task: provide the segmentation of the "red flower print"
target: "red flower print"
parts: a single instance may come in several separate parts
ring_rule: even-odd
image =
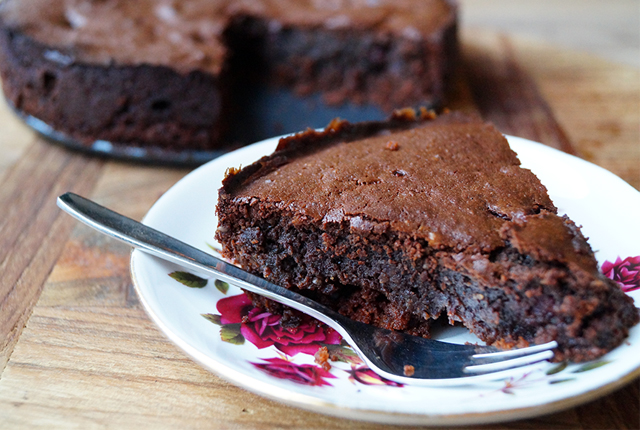
[[[260,349],[274,345],[279,350],[290,356],[300,353],[314,355],[321,346],[340,344],[341,336],[331,328],[319,323],[307,316],[302,316],[302,321],[296,328],[283,328],[280,324],[281,317],[252,306],[250,299],[244,294],[221,299],[216,306],[221,315],[220,324],[230,324],[241,323],[240,330],[243,337]]]
[[[602,266],[602,271],[604,275],[620,284],[623,291],[628,292],[640,289],[640,256],[633,257],[628,257],[622,260],[619,256],[614,263],[607,261],[606,260]]]
[[[403,384],[391,381],[378,375],[366,366],[362,366],[358,367],[352,365],[350,371],[346,371],[349,373],[349,380],[353,383],[357,382],[361,383],[365,385],[384,385],[396,387],[402,387]]]
[[[241,323],[243,319],[243,316],[247,315],[253,306],[249,297],[245,294],[239,294],[241,295],[232,296],[219,300],[216,306],[221,315],[221,324],[228,324]]]
[[[272,376],[305,385],[314,386],[332,386],[326,379],[331,378],[337,378],[334,375],[318,366],[307,364],[296,364],[290,361],[278,357],[261,359],[268,363],[250,363],[259,369]]]
[[[326,347],[331,361],[351,363],[351,370],[346,370],[349,380],[354,384],[359,383],[367,385],[402,387],[403,385],[381,377],[362,364],[360,359],[342,340],[341,336],[332,329],[305,315],[301,315],[301,322],[296,328],[283,328],[280,323],[281,316],[272,314],[254,306],[249,298],[244,294],[224,298],[219,300],[216,307],[220,314],[202,314],[206,319],[215,324],[221,326],[220,334],[223,341],[239,345],[247,340],[260,349],[273,346],[290,358],[299,353],[313,355],[322,347]],[[263,358],[261,363],[249,362],[255,367],[272,376],[311,386],[332,386],[326,379],[336,377],[327,370],[312,364],[297,364],[288,359],[279,357],[275,358]]]

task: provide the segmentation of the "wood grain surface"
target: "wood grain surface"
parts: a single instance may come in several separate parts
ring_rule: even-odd
[[[198,366],[166,339],[145,314],[132,288],[129,272],[129,247],[106,239],[69,219],[54,207],[56,195],[72,190],[139,220],[156,200],[188,170],[144,166],[94,158],[65,150],[34,135],[4,106],[0,106],[0,205],[2,212],[0,223],[0,334],[0,428],[311,428],[379,429],[387,426],[334,418],[286,406],[239,389]],[[450,106],[479,112],[506,133],[531,138],[583,157],[616,173],[636,188],[640,188],[640,72],[632,67],[617,65],[596,58],[495,34],[475,31],[464,33],[464,66]],[[533,419],[492,425],[485,428],[559,429],[640,428],[639,380],[588,404]]]

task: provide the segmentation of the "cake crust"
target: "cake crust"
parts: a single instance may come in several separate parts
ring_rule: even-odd
[[[461,322],[487,343],[508,347],[558,340],[556,359],[583,361],[598,357],[621,343],[638,319],[638,311],[619,287],[600,273],[592,251],[576,225],[567,218],[559,216],[544,187],[530,171],[523,169],[506,141],[491,125],[452,113],[434,119],[399,116],[387,123],[350,124],[336,122],[322,132],[311,131],[283,140],[274,153],[239,171],[230,171],[219,193],[217,238],[223,246],[224,255],[249,270],[283,286],[296,289],[339,310],[345,315],[389,328],[426,334],[430,320],[445,315],[450,322]]]

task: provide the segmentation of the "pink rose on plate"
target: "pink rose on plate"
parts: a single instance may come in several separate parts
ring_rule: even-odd
[[[241,331],[245,338],[260,349],[274,345],[278,349],[286,354],[291,356],[301,353],[314,355],[323,344],[340,344],[341,336],[331,328],[319,323],[308,317],[303,318],[303,322],[295,328],[283,328],[280,324],[281,316],[271,314],[258,308],[253,308],[246,317],[247,322],[242,325]]]
[[[640,289],[640,256],[633,257],[628,257],[622,260],[619,256],[614,263],[607,261],[606,260],[602,266],[602,271],[604,275],[618,283],[621,287],[623,291],[628,292]]]
[[[281,317],[262,310],[253,306],[250,300],[245,294],[241,294],[218,300],[217,308],[220,313],[220,325],[240,324],[240,332],[243,337],[260,349],[266,348],[273,345],[279,350],[288,355],[293,356],[299,353],[314,355],[321,346],[340,344],[341,336],[331,328],[319,323],[307,316],[303,316],[301,324],[294,328],[284,328],[280,325]]]
[[[248,296],[243,293],[243,294],[227,297],[218,301],[216,306],[218,311],[220,312],[220,321],[222,325],[242,323],[243,317],[249,313],[253,306]]]
[[[278,357],[261,359],[267,363],[250,363],[259,369],[272,376],[305,385],[314,386],[331,386],[331,384],[325,380],[331,378],[337,378],[334,375],[318,366],[307,364],[296,364],[290,361]]]

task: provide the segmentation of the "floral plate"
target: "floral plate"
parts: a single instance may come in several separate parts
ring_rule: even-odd
[[[240,290],[223,282],[193,273],[186,273],[179,267],[135,250],[131,259],[132,277],[140,298],[150,316],[166,335],[196,361],[214,373],[250,391],[295,406],[340,417],[398,424],[476,424],[526,418],[574,406],[608,393],[640,375],[640,326],[634,327],[625,343],[596,362],[577,364],[541,364],[514,372],[510,378],[473,385],[439,388],[404,386],[382,379],[367,369],[349,347],[329,328],[306,321],[295,331],[281,328],[278,316],[254,309]],[[637,216],[640,211],[640,193],[616,176],[590,163],[538,143],[508,136],[511,147],[518,153],[523,165],[533,171],[547,187],[560,213],[567,213],[583,228],[605,273],[616,280],[638,303],[640,299],[640,233]],[[214,252],[215,210],[217,191],[227,168],[245,165],[274,150],[278,139],[269,139],[222,156],[193,171],[162,196],[145,217],[145,223],[206,251]],[[440,339],[452,342],[480,342],[462,328],[448,328],[438,335]],[[321,347],[332,356],[331,368],[324,368],[314,362],[314,356]]]

